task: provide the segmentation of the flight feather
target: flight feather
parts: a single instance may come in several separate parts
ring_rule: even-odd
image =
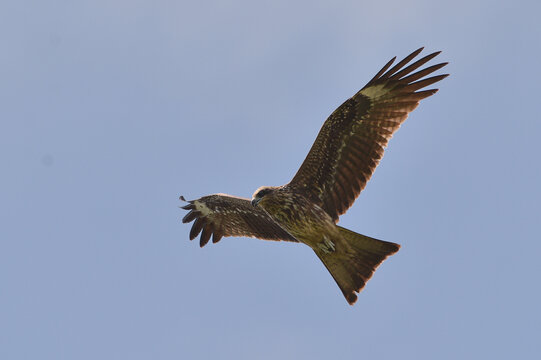
[[[294,191],[300,192],[325,210],[335,220],[349,208],[366,185],[383,156],[385,147],[392,136],[406,119],[409,113],[415,109],[421,100],[434,94],[438,89],[419,90],[445,78],[447,74],[423,78],[446,65],[442,63],[431,66],[417,72],[413,72],[440,53],[433,53],[405,66],[421,52],[422,48],[412,53],[389,70],[395,58],[388,62],[363,88],[334,111],[325,122],[307,156],[296,174],[288,185]]]
[[[200,243],[201,248],[207,244],[212,235],[213,244],[217,242],[223,237],[233,236],[246,237],[253,237],[268,240],[276,240],[297,241],[286,232],[270,218],[266,212],[259,208],[253,207],[248,199],[222,194],[215,194],[202,197],[200,199],[188,201],[188,205],[181,207],[186,210],[190,210],[184,217],[182,221],[188,223],[195,220],[190,233],[190,240],[194,240],[201,232]],[[186,201],[182,196],[181,200]]]

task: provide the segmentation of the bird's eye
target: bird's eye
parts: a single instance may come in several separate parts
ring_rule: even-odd
[[[268,189],[263,189],[259,191],[256,196],[257,198],[261,198],[265,195],[269,193],[272,190]]]

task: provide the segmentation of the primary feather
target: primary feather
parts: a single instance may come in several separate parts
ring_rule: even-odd
[[[331,114],[322,127],[309,153],[296,174],[288,185],[292,191],[300,192],[324,209],[336,221],[352,204],[366,185],[383,156],[385,147],[392,136],[409,115],[418,105],[421,100],[435,93],[437,89],[417,91],[444,78],[449,75],[434,76],[417,82],[415,81],[439,69],[448,63],[441,63],[408,75],[440,53],[435,52],[402,69],[412,59],[421,52],[421,47],[391,69],[385,72],[395,59],[388,62],[376,76],[351,98],[347,100]]]

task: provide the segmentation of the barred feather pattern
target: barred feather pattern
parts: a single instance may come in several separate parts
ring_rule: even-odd
[[[212,236],[212,243],[217,243],[222,237],[235,236],[253,237],[268,240],[281,240],[297,242],[294,238],[285,231],[270,218],[263,210],[252,206],[250,200],[243,198],[222,194],[215,194],[202,197],[200,199],[187,201],[189,203],[181,208],[189,211],[182,220],[183,223],[188,223],[194,221],[190,233],[190,240],[194,240],[201,232],[200,241],[200,246],[203,247],[208,243]],[[181,200],[186,201],[182,196]]]
[[[361,90],[335,110],[325,122],[307,156],[296,174],[286,187],[303,195],[321,207],[337,222],[339,216],[347,210],[365,187],[382,158],[389,140],[419,103],[423,99],[436,93],[437,89],[420,90],[445,78],[448,74],[434,76],[419,80],[448,64],[446,63],[435,64],[417,72],[413,72],[440,53],[436,52],[426,56],[407,66],[424,48],[420,48],[391,68],[390,67],[396,58],[389,61]]]

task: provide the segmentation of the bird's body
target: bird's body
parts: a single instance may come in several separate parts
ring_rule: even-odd
[[[270,217],[274,221],[293,237],[299,241],[313,248],[321,246],[324,237],[338,237],[338,231],[335,229],[336,225],[330,216],[322,209],[317,205],[307,199],[302,195],[291,191],[286,187],[279,187],[274,189],[271,193],[267,194],[258,202],[257,206],[261,207]]]
[[[270,240],[283,240],[303,243],[311,247],[330,272],[350,304],[356,301],[357,295],[384,259],[398,251],[400,245],[367,237],[336,225],[340,216],[351,206],[368,181],[383,155],[387,142],[421,100],[435,93],[437,89],[416,91],[447,77],[440,75],[418,80],[446,65],[442,63],[428,67],[415,73],[411,73],[437,55],[433,53],[404,68],[423,49],[419,49],[390,69],[393,60],[387,63],[367,85],[333,112],[324,124],[309,153],[293,179],[286,185],[275,187],[260,187],[254,194],[251,200],[220,194],[211,195],[190,201],[184,208],[191,211],[184,217],[183,222],[195,221],[190,234],[191,240],[201,232],[200,245],[204,246],[212,236],[214,244],[224,236],[240,236],[255,237]]]

